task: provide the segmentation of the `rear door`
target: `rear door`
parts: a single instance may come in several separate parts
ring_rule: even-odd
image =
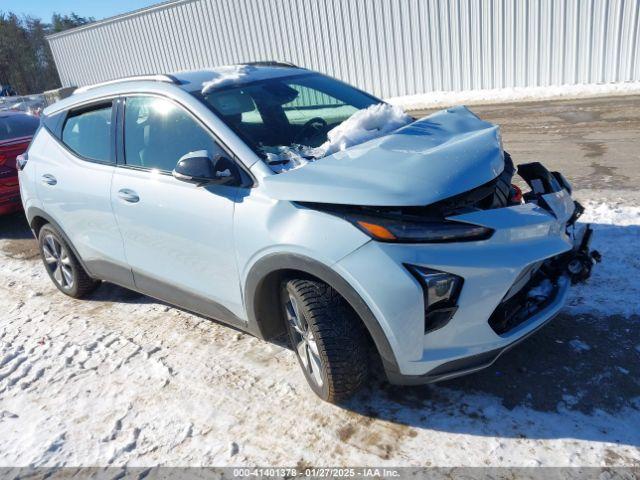
[[[178,180],[170,174],[180,158],[191,151],[207,150],[212,159],[217,155],[229,156],[203,124],[182,106],[166,98],[148,95],[127,98],[121,109],[122,128],[118,128],[119,136],[119,161],[112,184],[112,204],[124,241],[126,254],[138,290],[182,307],[235,324],[241,311],[241,298],[234,246],[232,222],[235,203],[243,187],[218,185],[200,186]]]
[[[69,238],[93,276],[127,286],[133,286],[133,278],[125,258],[123,242],[112,210],[110,198],[112,178],[115,170],[115,109],[113,100],[106,100],[69,110],[58,132],[45,131],[44,135],[50,135],[51,141],[37,142],[30,151],[30,159],[36,163],[36,188],[45,210],[58,224]]]

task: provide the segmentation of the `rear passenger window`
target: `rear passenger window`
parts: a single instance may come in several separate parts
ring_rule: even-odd
[[[112,162],[112,157],[111,148],[112,144],[111,137],[112,131],[111,127],[112,115],[112,110],[111,103],[104,104],[92,109],[75,112],[71,111],[65,123],[62,134],[62,141],[66,146],[79,155],[88,159],[103,162]]]

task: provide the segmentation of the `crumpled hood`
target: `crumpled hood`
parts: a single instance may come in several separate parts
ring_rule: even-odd
[[[267,192],[272,198],[283,200],[339,204],[379,206],[423,206],[465,192],[490,181],[502,172],[504,165],[503,155],[498,127],[480,119],[465,107],[457,107],[440,111],[397,130],[389,135],[369,141],[323,158],[297,169],[264,178],[264,185]]]

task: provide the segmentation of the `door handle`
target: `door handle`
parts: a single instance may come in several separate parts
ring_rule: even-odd
[[[53,175],[49,174],[46,174],[42,175],[42,183],[53,186],[57,184],[57,180]]]
[[[118,194],[119,198],[127,202],[132,203],[136,203],[139,201],[139,197],[135,191],[128,189],[122,189],[117,192],[119,193]]]

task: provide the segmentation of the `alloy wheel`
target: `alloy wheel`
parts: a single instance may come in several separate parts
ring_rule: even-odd
[[[42,249],[44,260],[48,269],[56,283],[63,289],[68,290],[72,289],[74,284],[74,278],[72,262],[66,247],[61,244],[53,235],[47,234],[44,238]]]
[[[318,387],[322,387],[323,383],[322,374],[322,364],[316,340],[304,316],[301,311],[295,298],[290,293],[285,307],[287,320],[292,330],[294,345],[303,366]]]

